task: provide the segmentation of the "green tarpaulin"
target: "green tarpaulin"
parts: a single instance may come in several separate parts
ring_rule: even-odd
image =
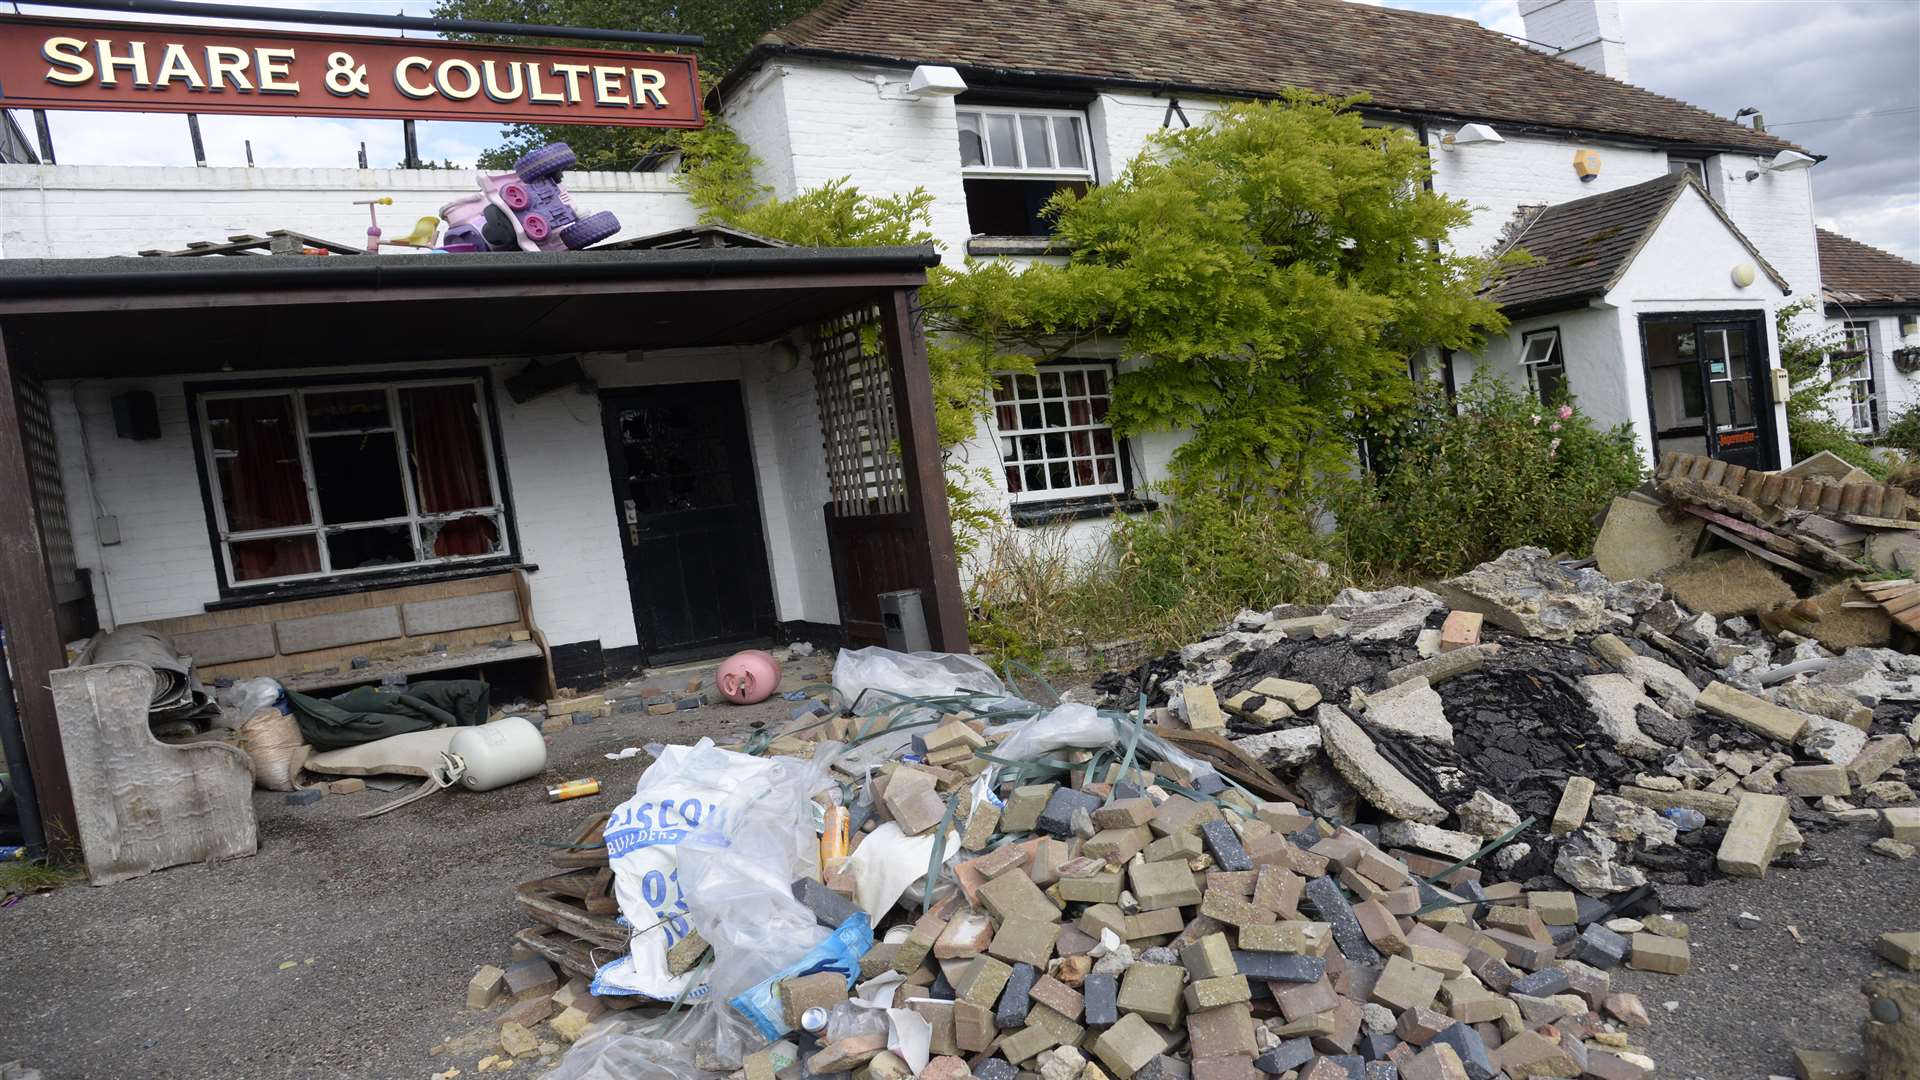
[[[489,708],[487,684],[478,680],[445,680],[413,683],[397,691],[364,686],[324,700],[288,690],[286,695],[304,739],[319,751],[361,744],[395,735],[444,726],[471,726],[485,723]]]

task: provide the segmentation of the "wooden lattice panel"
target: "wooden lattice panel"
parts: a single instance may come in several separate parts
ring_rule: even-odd
[[[77,563],[60,472],[49,405],[44,388],[31,378],[19,377],[16,381],[16,396],[22,440],[27,461],[32,499],[38,514],[51,581],[58,585],[78,580]]]
[[[902,513],[909,509],[903,464],[897,451],[899,439],[888,358],[882,346],[878,310],[865,307],[816,326],[813,343],[814,367],[830,494],[835,510],[843,516]]]

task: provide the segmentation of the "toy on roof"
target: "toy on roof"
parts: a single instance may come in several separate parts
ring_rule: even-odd
[[[552,143],[522,155],[509,173],[480,174],[481,191],[448,204],[439,211],[446,224],[438,245],[441,250],[484,252],[520,250],[529,251],[581,250],[611,237],[621,229],[617,217],[607,210],[580,216],[559,177],[578,160],[566,143]]]

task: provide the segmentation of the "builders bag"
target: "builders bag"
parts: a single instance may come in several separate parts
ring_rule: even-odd
[[[631,933],[629,953],[600,967],[591,987],[596,995],[639,995],[663,1001],[700,1001],[709,995],[707,966],[671,976],[666,963],[667,951],[695,928],[713,948],[712,972],[722,991],[735,994],[803,955],[824,936],[811,911],[792,897],[791,883],[801,876],[817,876],[818,854],[812,795],[826,786],[827,759],[761,758],[720,749],[704,738],[694,746],[665,746],[641,777],[634,795],[614,810],[604,830],[616,898]]]

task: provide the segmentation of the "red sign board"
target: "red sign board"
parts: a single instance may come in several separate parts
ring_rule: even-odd
[[[0,106],[18,108],[290,115],[656,127],[698,127],[702,124],[695,59],[684,55],[566,48],[480,45],[431,39],[307,34],[114,22],[0,17]]]

